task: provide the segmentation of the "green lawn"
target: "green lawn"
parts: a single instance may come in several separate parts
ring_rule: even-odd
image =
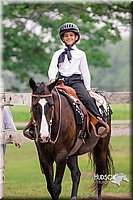
[[[18,149],[13,145],[8,144],[6,153],[5,158],[5,177],[4,194],[5,198],[10,198],[14,199],[16,197],[24,197],[29,198],[27,197],[42,198],[40,197],[48,198],[49,194],[47,190],[46,185],[45,179],[40,170],[39,163],[36,150],[34,143],[24,143],[20,149]],[[110,182],[106,189],[105,188],[104,193],[109,195],[122,193],[125,194],[129,194],[130,190],[131,177],[130,170],[130,159],[131,155],[130,148],[130,138],[127,136],[120,137],[111,137],[112,154],[116,171],[116,173],[122,173],[126,174],[128,179],[129,179],[129,183],[122,181],[120,187]],[[93,172],[91,164],[88,163],[88,158],[87,154],[79,157],[79,163],[80,169],[82,173],[80,185],[79,189],[79,193],[78,193],[80,197],[94,196],[94,194],[89,187],[93,181],[92,175],[93,177]],[[63,181],[63,186],[62,190],[61,197],[70,197],[71,184],[70,173],[67,167],[66,169]]]
[[[16,197],[21,197],[26,198],[30,197],[39,198],[43,197],[48,198],[50,197],[46,187],[45,177],[41,173],[38,160],[37,155],[36,149],[34,143],[24,143],[20,149],[18,149],[13,145],[7,144],[7,150],[5,158],[5,177],[4,194],[5,198],[10,198],[14,199]],[[104,194],[117,194],[121,193],[125,194],[129,194],[130,190],[131,177],[130,170],[130,137],[112,137],[111,140],[112,150],[112,154],[114,161],[116,173],[122,173],[126,174],[130,183],[122,182],[120,187],[110,182],[108,186],[104,191]],[[88,164],[88,155],[84,155],[79,157],[79,163],[82,174],[79,189],[79,196],[82,197],[93,196],[95,195],[89,187],[93,182],[93,176],[91,164]],[[131,105],[127,104],[122,105],[120,104],[112,104],[111,107],[113,111],[112,120],[118,120],[131,119]],[[22,107],[11,107],[11,111],[12,111],[15,122],[28,122],[30,118],[30,108],[27,106]],[[70,197],[71,183],[70,173],[67,167],[66,169],[63,181],[61,197]]]
[[[112,119],[113,120],[124,120],[131,119],[132,115],[131,117],[131,105],[129,104],[112,104],[111,107],[113,112]],[[17,106],[15,107],[10,107],[12,112],[13,116],[15,122],[28,122],[30,118],[30,107],[26,106]]]
[[[30,113],[30,107],[28,106],[13,106],[15,107],[10,107],[11,111],[13,115],[14,121],[17,122],[28,122],[30,118],[31,114]]]
[[[111,108],[113,112],[112,119],[115,120],[127,120],[132,119],[131,110],[131,104],[111,104]]]

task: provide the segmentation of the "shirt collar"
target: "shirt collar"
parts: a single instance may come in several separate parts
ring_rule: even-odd
[[[72,47],[73,50],[77,50],[78,49],[76,45],[74,44]],[[66,48],[68,47],[64,44],[63,45],[63,50]]]

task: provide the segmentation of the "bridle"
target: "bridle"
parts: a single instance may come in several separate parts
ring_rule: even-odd
[[[38,94],[32,94],[32,97],[40,97],[41,98],[52,97],[52,94],[40,95],[41,94],[36,95]]]
[[[52,105],[51,106],[52,109],[49,123],[49,129],[50,137],[48,141],[46,142],[49,142],[53,144],[54,144],[56,143],[58,139],[61,126],[61,100],[60,95],[56,87],[55,86],[55,90],[58,96],[59,102],[59,125],[57,135],[54,141],[51,140],[51,135],[53,120],[54,118],[55,108],[54,104]],[[31,106],[31,111],[32,123],[34,124],[35,128],[35,136],[36,134],[35,140],[38,141],[39,137],[38,139],[37,126],[35,119],[32,107]],[[41,99],[39,98],[45,98],[52,97],[52,94],[47,94],[43,95],[37,94],[32,94],[32,98],[33,97]]]

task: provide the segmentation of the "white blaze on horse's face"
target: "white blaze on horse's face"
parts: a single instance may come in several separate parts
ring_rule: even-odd
[[[40,129],[40,135],[42,139],[43,140],[48,137],[49,137],[50,133],[49,135],[48,124],[46,118],[44,114],[44,108],[47,102],[46,99],[42,98],[44,99],[40,99],[38,103],[42,106],[42,117]]]

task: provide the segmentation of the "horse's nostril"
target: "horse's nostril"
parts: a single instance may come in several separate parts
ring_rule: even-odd
[[[46,141],[49,141],[51,139],[48,137],[46,137]]]
[[[41,137],[41,139],[42,143],[46,143],[50,141],[50,137],[48,136],[46,137],[45,136]]]

